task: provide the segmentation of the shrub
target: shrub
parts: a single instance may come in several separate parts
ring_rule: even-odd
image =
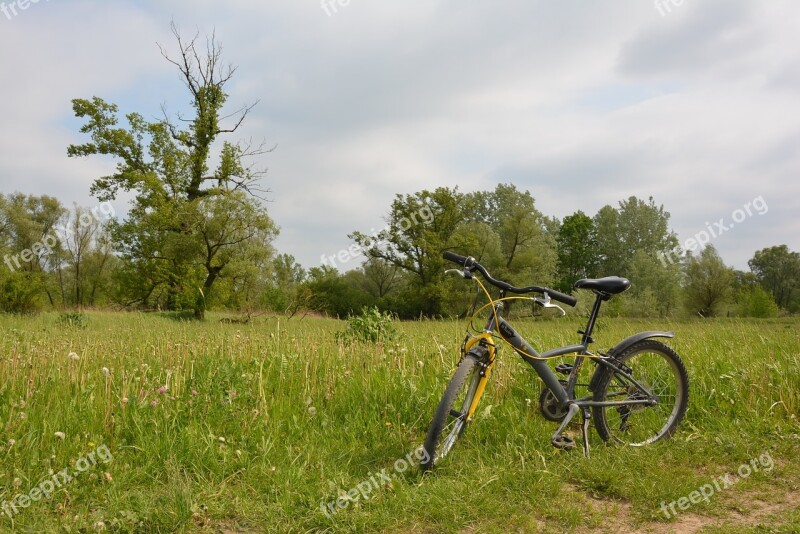
[[[41,274],[19,271],[8,273],[4,273],[0,282],[0,310],[17,314],[34,314],[40,311],[41,305],[39,297],[42,289]]]
[[[57,320],[57,324],[61,326],[84,329],[88,326],[88,318],[85,314],[78,312],[65,312],[60,314]]]
[[[778,307],[771,295],[760,286],[757,285],[751,288],[742,290],[739,295],[738,304],[738,312],[740,316],[760,318],[776,317],[778,313]]]
[[[376,307],[363,309],[360,315],[351,316],[348,320],[348,326],[346,330],[336,333],[336,340],[345,342],[360,341],[373,343],[394,341],[398,335],[397,331],[393,323],[394,319],[392,315],[388,312],[382,312]]]

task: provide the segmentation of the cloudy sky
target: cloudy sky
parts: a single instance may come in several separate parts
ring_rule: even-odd
[[[492,189],[501,181],[532,192],[542,213],[562,217],[580,209],[589,214],[632,195],[653,198],[671,213],[671,225],[683,241],[720,222],[729,229],[712,240],[728,264],[743,269],[755,250],[780,243],[800,251],[800,40],[797,31],[800,3],[789,0],[628,0],[566,1],[540,0],[406,0],[399,2],[356,0],[112,1],[33,0],[23,11],[17,1],[4,0],[0,13],[0,191],[55,195],[65,204],[97,205],[88,192],[93,179],[113,169],[113,161],[66,158],[66,146],[85,141],[71,110],[70,99],[97,96],[155,120],[163,103],[172,112],[187,108],[188,98],[175,69],[160,56],[157,42],[175,52],[169,21],[174,20],[186,35],[216,33],[227,60],[240,68],[230,87],[230,108],[261,101],[236,137],[263,141],[278,148],[258,162],[270,170],[263,184],[271,189],[269,211],[282,230],[276,246],[308,267],[350,245],[347,233],[382,227],[393,195],[450,185],[465,191]],[[121,199],[114,208],[123,214],[127,204]]]

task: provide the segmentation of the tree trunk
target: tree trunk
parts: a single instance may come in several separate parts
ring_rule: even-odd
[[[201,320],[205,318],[207,294],[209,296],[212,286],[223,267],[212,267],[209,265],[205,265],[208,273],[201,292],[195,304],[194,315],[195,319]]]

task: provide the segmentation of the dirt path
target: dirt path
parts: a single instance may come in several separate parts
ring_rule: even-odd
[[[589,497],[589,501],[594,510],[608,517],[608,523],[598,529],[585,529],[581,533],[614,532],[624,532],[634,534],[679,534],[696,533],[707,527],[724,528],[729,531],[734,532],[746,528],[760,526],[776,528],[780,527],[782,522],[780,517],[783,513],[800,508],[800,493],[785,492],[774,496],[774,501],[769,503],[757,498],[747,501],[747,495],[739,495],[737,501],[730,501],[723,503],[730,512],[721,517],[707,516],[689,512],[681,513],[673,522],[663,522],[642,523],[635,520],[628,503],[617,501],[611,501]]]

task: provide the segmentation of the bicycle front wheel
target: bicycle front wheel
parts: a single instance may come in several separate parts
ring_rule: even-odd
[[[428,430],[423,452],[422,470],[427,471],[433,468],[435,464],[449,453],[455,443],[461,436],[469,423],[468,413],[479,385],[483,368],[477,356],[471,353],[462,360],[450,381],[438,406]]]
[[[689,396],[689,384],[687,371],[680,357],[668,346],[653,340],[644,340],[633,345],[616,358],[622,368],[634,379],[635,383],[616,372],[609,370],[598,381],[593,400],[602,402],[611,401],[619,402],[655,399],[655,405],[642,404],[598,407],[593,408],[593,416],[596,429],[603,440],[638,446],[669,438],[674,432],[686,413]]]

